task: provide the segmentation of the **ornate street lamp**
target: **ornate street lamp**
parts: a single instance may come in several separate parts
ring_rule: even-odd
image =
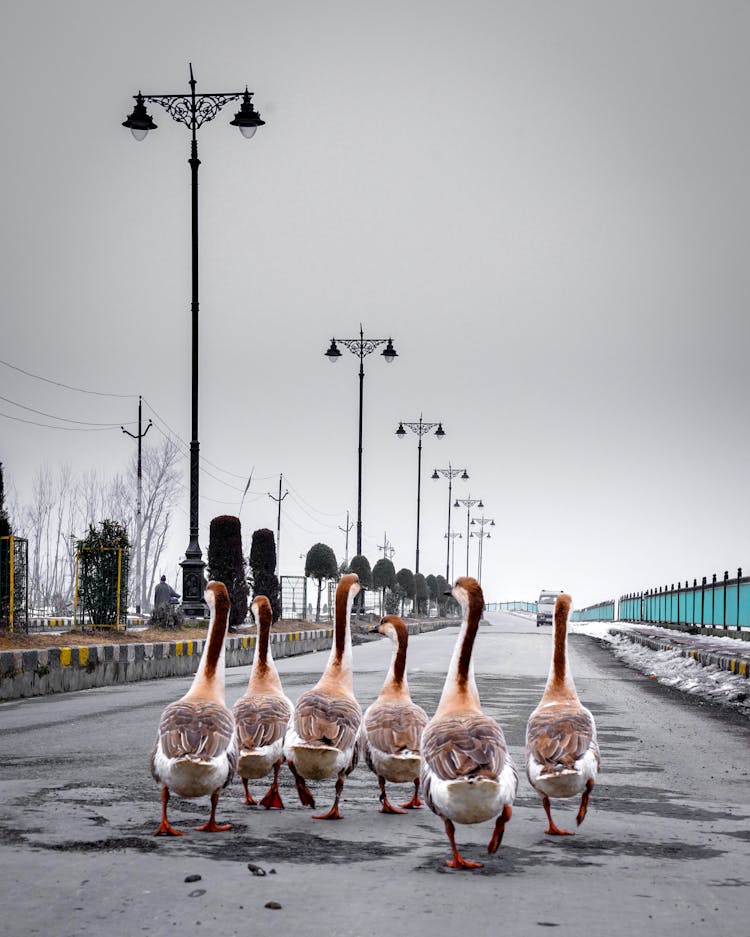
[[[358,446],[358,503],[357,526],[357,554],[361,556],[362,550],[362,454],[363,404],[364,358],[382,345],[387,345],[381,354],[387,363],[392,363],[397,354],[393,346],[391,338],[365,339],[363,333],[361,323],[359,338],[331,338],[331,344],[324,355],[334,364],[342,355],[337,345],[337,341],[342,344],[360,360],[359,375],[359,423]]]
[[[471,536],[479,539],[478,551],[477,580],[481,586],[483,555],[483,542],[484,538],[491,538],[491,533],[489,530],[485,531],[484,528],[486,525],[495,526],[494,519],[483,517],[471,519],[471,525],[479,525],[480,531],[471,531]]]
[[[201,617],[206,613],[203,601],[205,567],[199,542],[199,461],[198,416],[199,313],[198,214],[198,169],[200,165],[197,143],[197,131],[206,123],[214,119],[222,108],[230,102],[242,99],[241,107],[230,124],[239,128],[244,137],[250,138],[264,122],[254,108],[251,101],[252,95],[247,89],[243,92],[196,94],[196,82],[190,65],[190,92],[186,94],[142,94],[139,90],[133,111],[123,123],[132,133],[136,140],[143,140],[149,132],[157,127],[146,109],[146,102],[152,102],[162,107],[172,119],[187,126],[191,134],[191,146],[189,164],[191,169],[192,263],[191,342],[191,421],[189,510],[190,522],[190,536],[184,559],[181,563],[183,574],[183,608],[186,616]]]
[[[444,538],[449,540],[449,547],[451,559],[451,576],[448,580],[449,584],[455,582],[455,538],[462,539],[462,534],[457,531],[451,531],[450,536],[447,532],[444,536]]]
[[[473,506],[477,506],[480,508],[485,508],[481,500],[482,499],[472,499],[470,495],[467,499],[456,499],[454,506],[457,508],[462,505],[466,506],[467,510],[467,532],[466,537],[467,541],[466,560],[466,575],[468,578],[469,572],[469,553],[470,533],[469,529],[470,523],[470,510]]]
[[[435,469],[431,478],[436,481],[442,476],[448,478],[448,520],[446,570],[446,580],[450,581],[450,562],[451,534],[452,479],[460,474],[461,480],[468,480],[469,476],[466,469],[455,469],[449,464],[448,468],[442,469]]]
[[[421,478],[422,437],[437,427],[434,434],[438,439],[442,439],[445,435],[441,422],[423,422],[421,413],[418,422],[400,422],[395,434],[401,439],[407,436],[405,426],[417,435],[419,440],[418,447],[418,468],[417,493],[416,538],[415,576],[419,571],[419,548],[420,524]]]

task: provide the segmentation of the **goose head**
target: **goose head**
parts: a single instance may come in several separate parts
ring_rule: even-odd
[[[254,621],[259,625],[266,625],[270,626],[272,624],[273,614],[271,605],[269,599],[264,595],[258,595],[253,599],[250,610]]]
[[[337,587],[337,594],[341,593],[346,595],[353,601],[354,597],[361,591],[361,587],[357,573],[349,573],[342,576]]]
[[[217,618],[221,619],[224,615],[228,618],[230,607],[230,602],[228,592],[224,583],[217,581],[209,581],[204,592],[204,599],[209,609],[211,619]]]
[[[482,589],[477,580],[471,577],[461,577],[456,582],[452,590],[448,593],[454,597],[461,607],[464,617],[475,615],[478,621],[484,608],[484,602]]]
[[[393,642],[397,644],[406,637],[408,637],[408,632],[405,624],[400,617],[394,615],[390,615],[382,618],[380,622],[372,626],[369,630],[370,633],[378,633],[388,638]]]

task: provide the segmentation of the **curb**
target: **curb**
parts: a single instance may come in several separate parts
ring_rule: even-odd
[[[4,701],[63,692],[68,692],[175,676],[189,676],[196,672],[206,639],[164,642],[90,645],[0,652],[0,701]],[[270,637],[273,657],[277,659],[330,649],[333,638],[333,627],[296,632],[272,633]],[[256,634],[226,637],[226,668],[244,666],[252,663],[256,641]],[[455,624],[455,620],[430,620],[408,624],[410,635],[432,631]]]
[[[730,652],[726,653],[705,646],[697,646],[695,642],[687,640],[681,636],[669,637],[623,630],[616,628],[610,628],[608,633],[626,638],[632,642],[656,651],[664,651],[675,650],[683,657],[692,659],[704,666],[714,665],[720,669],[745,678],[750,678],[750,654],[743,656]]]

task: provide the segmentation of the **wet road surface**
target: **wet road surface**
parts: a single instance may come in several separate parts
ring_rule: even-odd
[[[521,776],[514,814],[497,855],[485,855],[493,824],[456,828],[462,854],[487,863],[479,872],[454,871],[443,867],[449,852],[441,821],[425,809],[402,816],[379,815],[376,778],[361,764],[345,784],[341,822],[315,822],[299,804],[288,771],[281,772],[285,812],[244,807],[238,780],[222,795],[216,819],[235,825],[227,834],[200,834],[191,829],[208,817],[208,801],[170,801],[170,820],[190,835],[181,839],[153,838],[160,814],[159,791],[149,775],[148,757],[161,710],[185,691],[191,680],[180,678],[0,704],[0,898],[9,935],[200,934],[396,935],[539,934],[552,927],[558,935],[745,934],[750,913],[750,726],[744,717],[685,697],[625,667],[596,642],[580,634],[570,636],[571,665],[580,696],[596,717],[603,765],[586,820],[573,838],[546,838],[543,811],[522,770],[525,723],[543,691],[551,648],[550,631],[517,614],[490,613],[477,638],[475,665],[483,706],[503,727]],[[408,666],[412,696],[431,713],[435,708],[458,629],[454,628],[411,639]],[[364,708],[377,695],[389,660],[390,644],[385,640],[354,647],[355,690]],[[285,688],[293,699],[317,680],[328,655],[316,654],[278,662]],[[226,699],[230,705],[245,689],[249,668],[228,670]],[[577,802],[555,803],[552,813],[559,824],[574,829]],[[327,809],[333,798],[332,781],[311,783],[319,808]],[[388,787],[392,801],[412,796],[409,786]],[[252,875],[247,863],[262,867],[268,875]]]

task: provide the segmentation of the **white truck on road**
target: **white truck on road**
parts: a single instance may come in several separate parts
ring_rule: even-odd
[[[544,625],[553,623],[554,612],[554,608],[557,597],[562,594],[562,590],[554,591],[546,590],[542,590],[537,601],[537,607],[536,626]]]

